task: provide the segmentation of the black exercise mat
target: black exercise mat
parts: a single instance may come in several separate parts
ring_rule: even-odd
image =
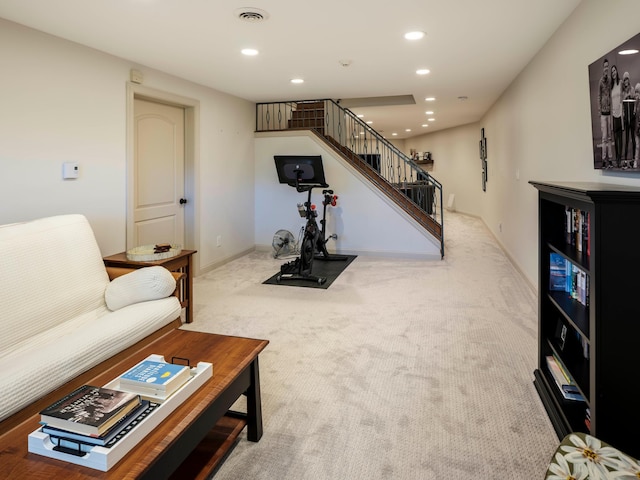
[[[326,281],[322,284],[317,284],[319,282],[307,280],[282,278],[280,282],[277,282],[276,278],[280,273],[280,271],[262,283],[264,284],[279,285],[301,287],[318,288],[327,289],[358,255],[343,255],[348,258],[345,260],[326,260],[314,259],[312,267],[312,275],[320,277],[326,277]]]

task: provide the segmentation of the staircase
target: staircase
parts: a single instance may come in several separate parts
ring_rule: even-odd
[[[434,220],[430,214],[433,209],[431,202],[424,202],[428,207],[422,208],[411,197],[411,187],[397,188],[392,185],[388,182],[368,163],[362,160],[362,158],[354,153],[347,147],[341,145],[331,137],[324,137],[332,148],[336,151],[342,154],[345,159],[364,176],[375,184],[390,198],[396,203],[415,220],[431,233],[440,238],[442,234],[442,226]]]
[[[318,102],[296,102],[296,109],[291,111],[291,118],[289,119],[287,124],[289,129],[311,129],[319,133],[324,136],[325,127],[325,114],[324,101]]]
[[[426,230],[440,241],[441,256],[444,257],[442,187],[440,183],[421,168],[407,156],[349,110],[341,107],[335,101],[324,99],[256,104],[256,132],[296,130],[303,129],[312,131],[330,147]]]

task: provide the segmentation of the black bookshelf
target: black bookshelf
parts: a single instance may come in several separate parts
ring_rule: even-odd
[[[636,376],[640,363],[638,359],[640,336],[640,282],[635,277],[636,272],[640,273],[640,187],[573,182],[557,183],[530,181],[539,193],[539,336],[538,366],[534,373],[534,383],[559,438],[573,431],[589,433],[634,456],[640,456],[640,402],[640,379]],[[551,253],[564,260],[568,270],[580,269],[587,283],[582,285],[585,299],[568,291],[557,291],[557,282],[551,287]],[[584,397],[584,401],[568,400],[564,398],[547,365],[547,355],[556,358]],[[584,219],[578,232],[568,233],[566,221],[577,217]],[[568,279],[567,290],[572,283]]]

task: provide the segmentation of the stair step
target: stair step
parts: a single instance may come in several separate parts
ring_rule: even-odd
[[[319,119],[324,120],[324,109],[315,110],[309,109],[305,109],[303,110],[296,110],[292,111],[292,119]]]
[[[300,102],[296,104],[296,109],[298,110],[311,109],[317,109],[324,110],[324,102]]]
[[[289,128],[324,128],[324,119],[292,119],[288,121]]]

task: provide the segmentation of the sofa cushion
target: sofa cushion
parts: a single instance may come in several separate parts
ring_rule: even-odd
[[[44,332],[13,349],[6,355],[0,357],[0,361],[5,365],[11,365],[19,367],[4,369],[0,379],[0,421],[85,371],[106,360],[176,319],[180,314],[181,308],[179,300],[174,295],[160,300],[139,303],[122,308],[115,312],[109,312],[104,306],[100,311],[104,314],[98,317],[93,314],[83,315],[82,319],[69,319],[68,328],[63,324]]]
[[[2,331],[0,338],[0,352],[63,322],[104,306],[104,292],[109,280],[93,231],[86,218],[81,215],[61,215],[18,224],[0,226],[0,304],[3,310]]]
[[[118,277],[110,282],[105,289],[105,298],[106,304],[110,311],[114,311],[135,303],[164,298],[172,294],[176,288],[176,282],[174,278],[168,270],[160,266],[153,266],[139,269],[125,275]]]

